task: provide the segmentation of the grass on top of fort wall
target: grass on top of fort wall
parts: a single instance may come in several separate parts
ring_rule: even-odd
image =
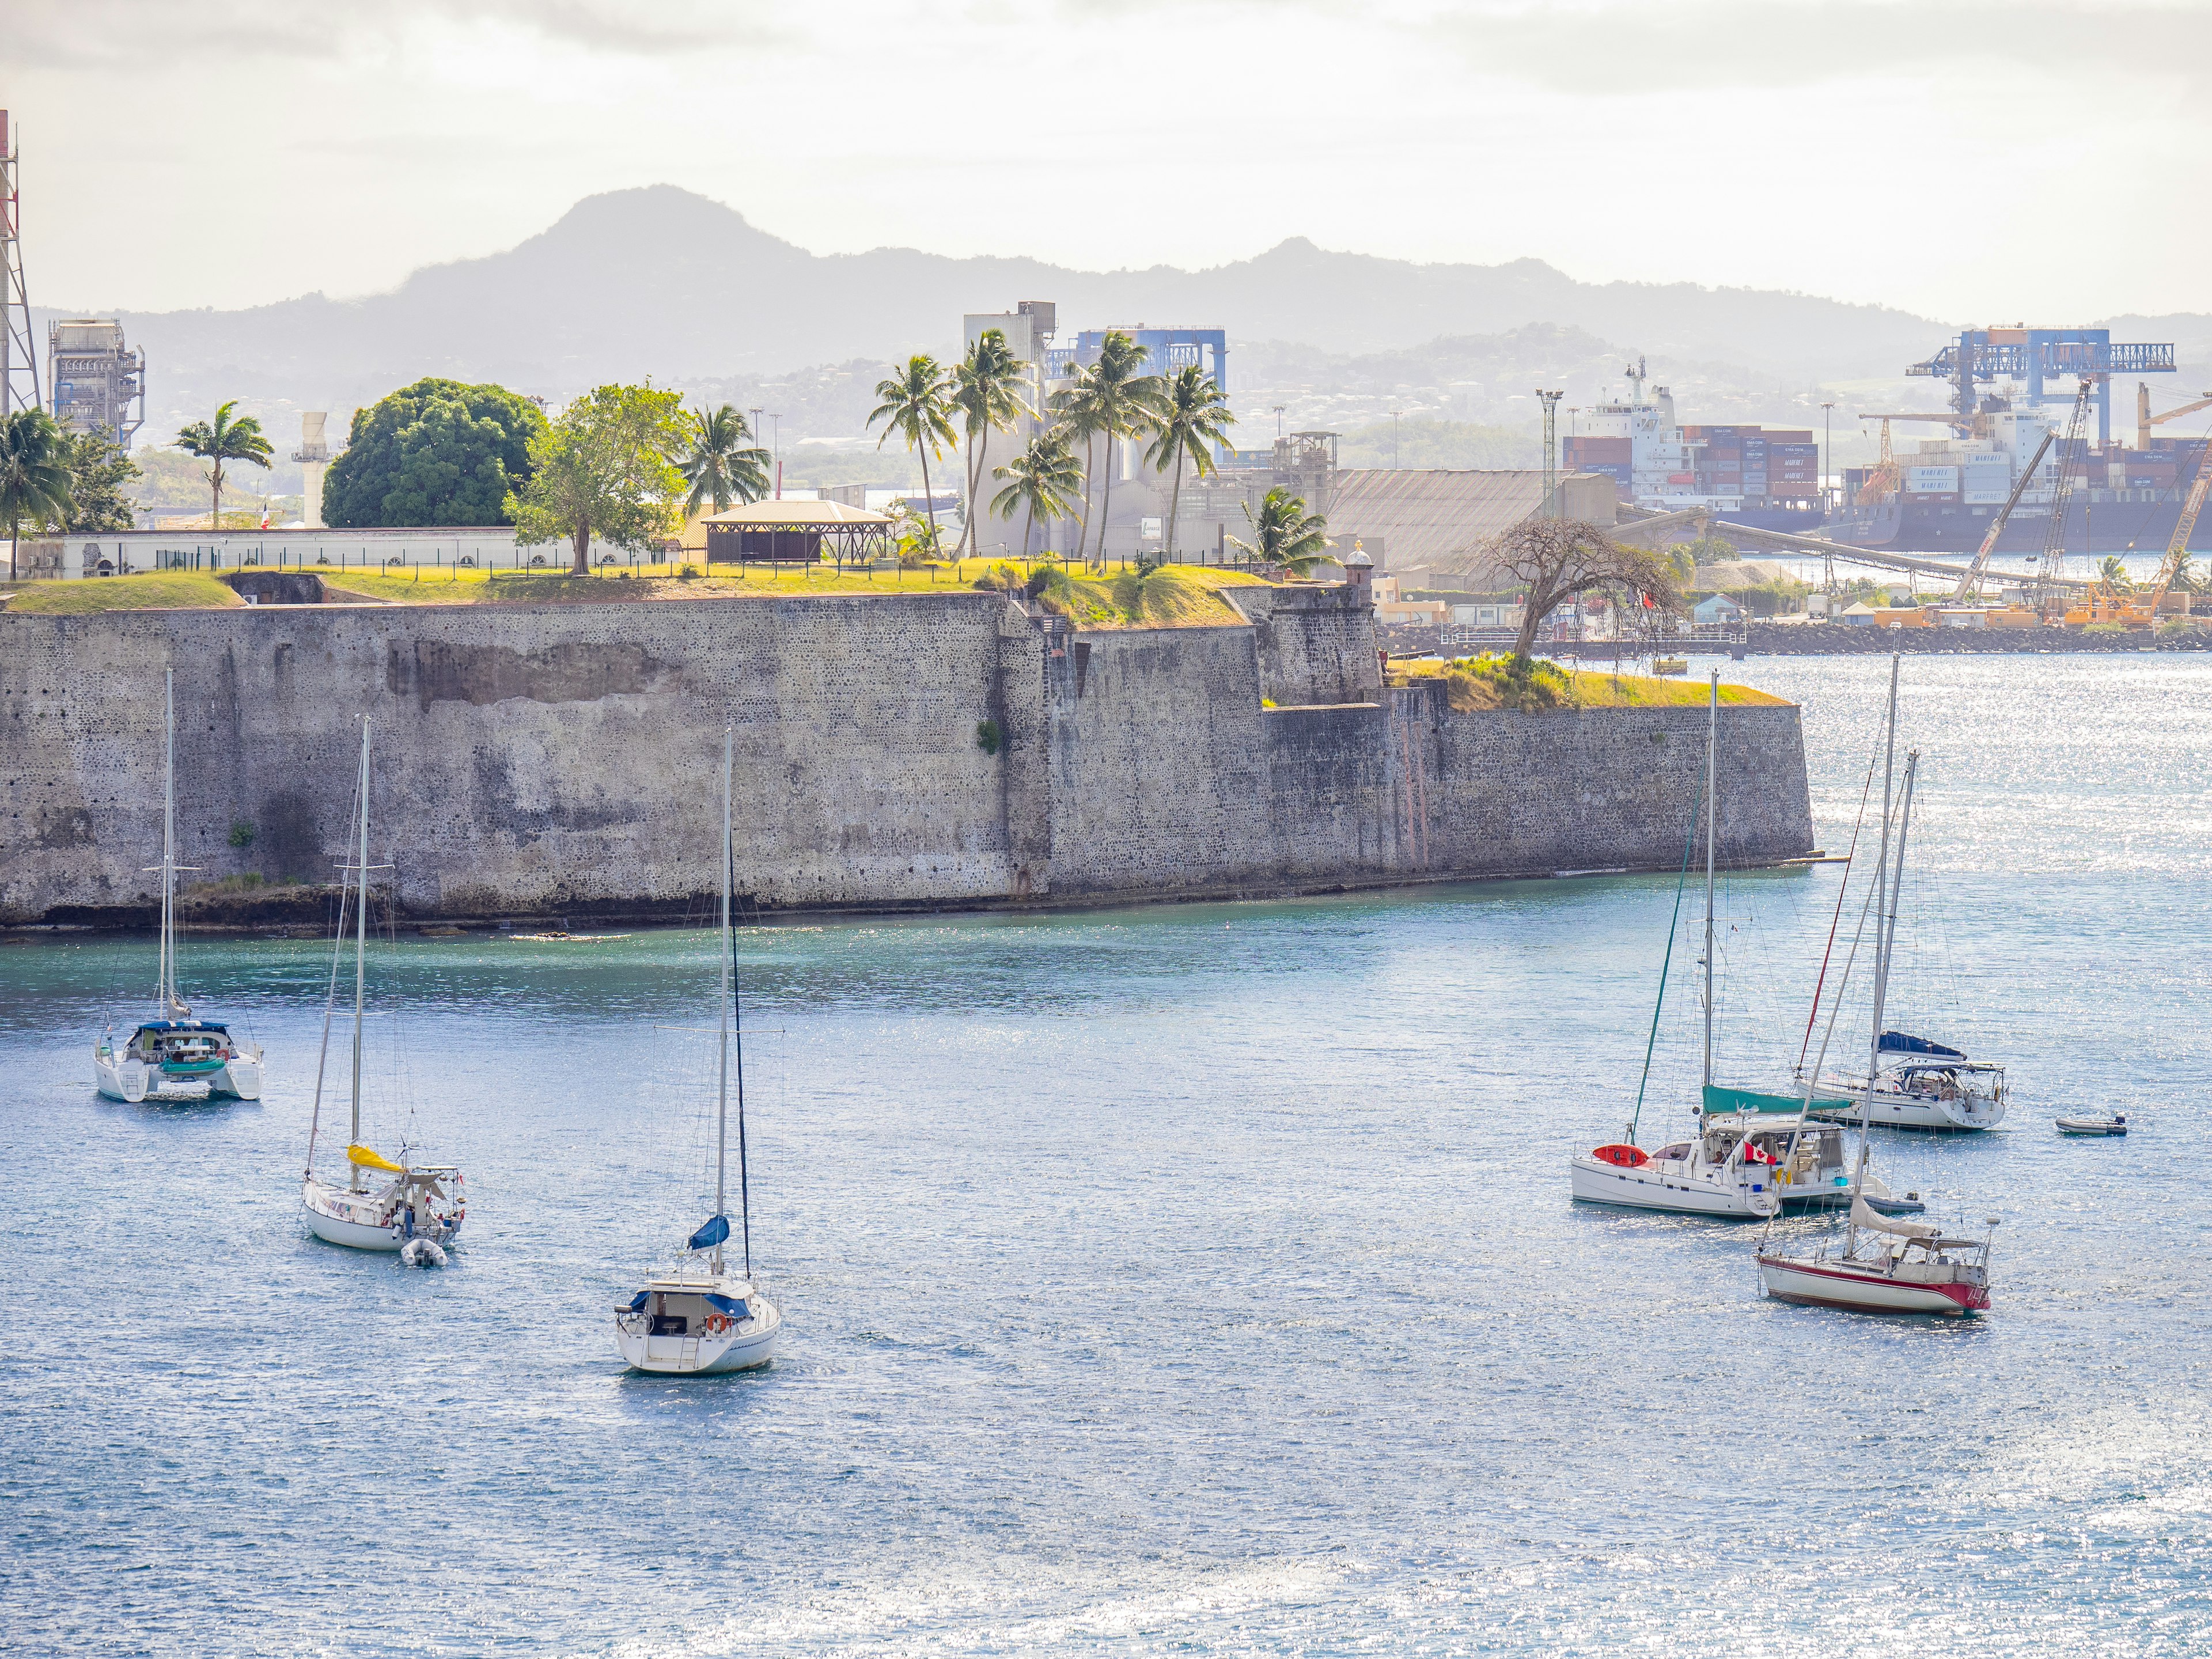
[[[1389,665],[1390,684],[1405,686],[1426,678],[1442,680],[1449,706],[1455,712],[1504,709],[1522,712],[1582,708],[1631,708],[1707,706],[1711,693],[1703,680],[1620,674],[1604,671],[1570,671],[1544,659],[1533,659],[1524,674],[1516,674],[1510,658],[1496,654],[1446,661],[1437,659],[1394,660]],[[1723,684],[1719,688],[1719,702],[1726,706],[1786,706],[1787,700],[1753,688]]]
[[[235,592],[209,574],[182,571],[162,572],[81,580],[51,580],[20,584],[0,583],[0,590],[13,592],[4,609],[15,614],[82,615],[122,611],[238,607],[245,603]]]

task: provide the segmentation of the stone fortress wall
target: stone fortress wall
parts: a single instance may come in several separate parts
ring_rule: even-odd
[[[408,914],[422,918],[697,916],[715,887],[723,730],[734,731],[739,885],[761,910],[832,912],[1282,893],[1449,878],[1677,866],[1703,773],[1703,709],[1452,714],[1435,689],[1382,690],[1366,600],[1351,589],[1284,587],[1242,595],[1251,624],[1079,634],[988,592],[499,606],[291,605],[67,617],[0,615],[0,923],[146,921],[160,858],[162,670],[177,671],[179,854],[198,884],[244,875],[327,882],[343,854],[363,715],[373,724],[372,848]],[[1796,708],[1723,709],[1720,834],[1735,860],[1777,860],[1809,850],[1812,828]]]

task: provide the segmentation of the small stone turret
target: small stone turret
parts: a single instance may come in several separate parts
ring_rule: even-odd
[[[1370,592],[1373,575],[1373,560],[1364,552],[1363,544],[1355,540],[1353,551],[1342,561],[1346,585]]]

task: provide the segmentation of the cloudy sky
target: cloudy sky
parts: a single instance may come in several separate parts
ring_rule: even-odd
[[[757,0],[9,0],[0,30],[0,99],[21,125],[26,256],[34,303],[157,309],[377,291],[420,264],[508,247],[592,191],[666,180],[731,204],[761,228],[819,252],[904,244],[949,253],[1024,253],[1085,268],[1218,264],[1301,234],[1326,246],[1434,262],[1542,258],[1575,276],[1774,287],[1897,305],[1948,320],[2076,320],[2130,311],[2212,310],[2204,270],[2212,184],[2212,4],[2206,0],[995,0],[771,4]]]

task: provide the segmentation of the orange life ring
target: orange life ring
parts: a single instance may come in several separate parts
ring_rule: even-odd
[[[731,1322],[727,1317],[718,1313],[708,1316],[705,1322],[705,1327],[709,1334],[718,1335],[729,1328]]]
[[[1632,1145],[1615,1143],[1595,1148],[1592,1155],[1599,1161],[1619,1167],[1632,1168],[1642,1165],[1649,1161],[1648,1155],[1640,1149]]]

